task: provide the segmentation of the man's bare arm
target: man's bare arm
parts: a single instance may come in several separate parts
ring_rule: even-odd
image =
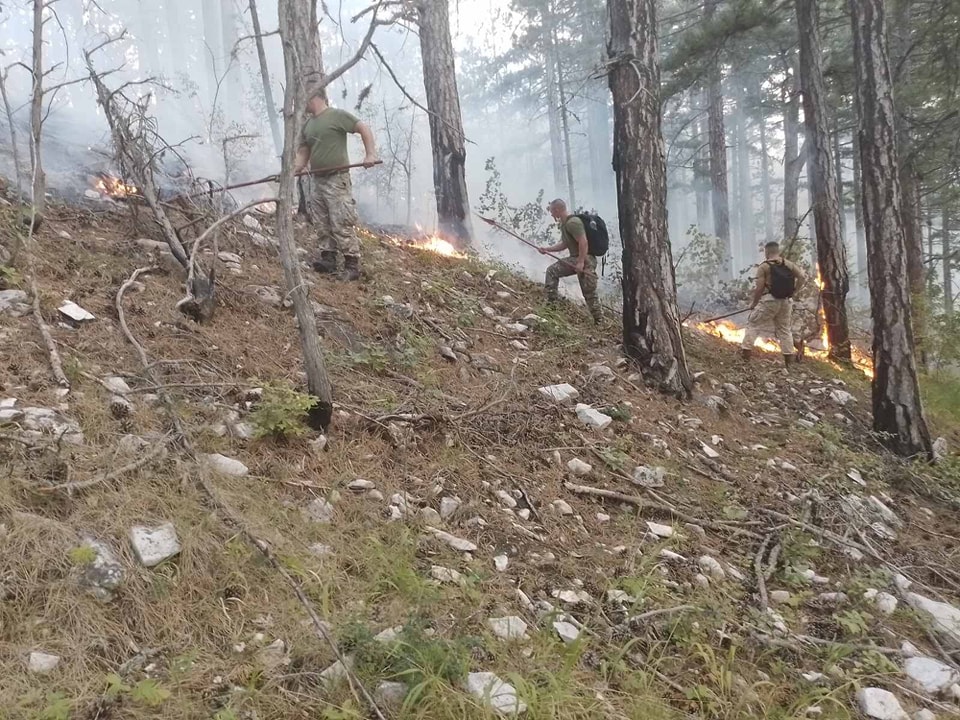
[[[354,132],[360,135],[364,148],[365,156],[363,162],[364,167],[369,167],[375,164],[377,160],[377,155],[374,137],[372,131],[365,122],[360,121],[356,124]]]
[[[538,251],[543,254],[550,252],[557,252],[561,251],[567,247],[563,242],[561,242],[554,245],[538,248]]]
[[[751,309],[757,307],[765,291],[766,287],[765,283],[761,274],[758,272],[751,305]]]
[[[583,272],[585,268],[585,259],[588,253],[588,242],[585,234],[575,237],[578,245],[578,253],[576,265],[577,272]]]

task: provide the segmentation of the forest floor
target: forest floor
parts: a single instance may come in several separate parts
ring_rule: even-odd
[[[960,464],[951,456],[932,466],[905,462],[885,452],[870,431],[869,382],[860,371],[810,360],[787,374],[776,354],[742,365],[732,344],[685,330],[689,362],[698,379],[694,400],[684,404],[649,389],[620,355],[617,322],[594,327],[581,307],[545,308],[540,288],[506,269],[471,258],[444,257],[365,232],[363,281],[348,285],[307,271],[335,393],[334,425],[323,440],[314,433],[283,441],[255,433],[294,417],[282,385],[302,387],[299,341],[291,311],[283,306],[282,276],[266,227],[256,235],[238,221],[219,242],[230,270],[220,275],[216,318],[206,326],[188,323],[173,308],[184,287],[130,213],[52,208],[38,234],[34,258],[41,310],[59,347],[72,389],[65,395],[52,379],[46,349],[33,317],[14,301],[0,316],[0,718],[341,719],[382,716],[457,720],[523,713],[526,718],[849,718],[886,702],[944,717],[958,711],[960,626]],[[147,353],[148,371],[120,327],[115,297],[134,269],[158,264],[125,293],[123,308],[128,328]],[[929,420],[951,449],[960,444],[960,426],[947,407]],[[74,327],[57,314],[68,299],[96,316]],[[579,419],[574,403],[585,403],[613,420],[602,430]],[[152,531],[154,559],[133,550],[132,529]],[[570,403],[549,398],[539,388],[565,382],[579,393]],[[170,443],[176,416],[190,443]],[[307,227],[298,227],[300,246],[312,246]]]

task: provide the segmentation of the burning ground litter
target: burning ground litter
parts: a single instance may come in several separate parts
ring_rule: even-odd
[[[236,269],[221,276],[215,320],[200,326],[173,310],[183,288],[177,265],[164,266],[130,209],[95,213],[54,207],[38,233],[35,263],[44,314],[61,349],[72,389],[66,396],[50,381],[46,355],[30,316],[4,316],[0,331],[0,583],[0,704],[12,718],[44,717],[60,707],[77,717],[364,717],[362,705],[292,589],[201,490],[205,482],[269,548],[332,634],[355,676],[390,717],[456,719],[492,716],[482,690],[499,678],[498,695],[531,718],[774,717],[820,707],[840,718],[854,713],[856,685],[887,688],[909,709],[951,707],[948,691],[916,691],[907,672],[905,640],[921,655],[947,663],[926,632],[940,632],[910,594],[958,605],[956,489],[939,470],[905,465],[883,452],[870,434],[865,376],[813,359],[788,376],[772,357],[743,370],[729,344],[691,330],[684,334],[698,385],[694,403],[680,404],[653,392],[620,357],[615,327],[595,328],[580,307],[545,307],[539,286],[480,259],[439,254],[429,234],[364,231],[365,279],[351,285],[307,274],[335,392],[335,425],[328,436],[257,437],[302,382],[297,336],[272,246],[269,214],[226,225],[215,262]],[[125,321],[155,367],[152,382],[119,327],[115,295],[136,268],[156,265],[124,294]],[[69,298],[97,318],[77,328],[57,324],[55,309]],[[168,395],[196,453],[170,443],[171,420],[157,393]],[[954,426],[933,419],[950,444],[959,441]],[[880,592],[899,601],[889,617],[880,607]],[[313,239],[302,225],[297,240],[306,251]],[[55,442],[58,427],[79,443]]]

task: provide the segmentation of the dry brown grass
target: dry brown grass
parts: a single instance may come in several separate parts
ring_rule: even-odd
[[[749,592],[727,588],[699,598],[713,612],[633,634],[617,630],[609,607],[599,605],[577,616],[598,634],[567,648],[548,630],[534,633],[528,649],[492,639],[483,621],[493,615],[524,614],[514,599],[517,586],[536,599],[579,580],[595,598],[616,586],[642,596],[647,608],[683,604],[696,571],[690,565],[669,571],[678,588],[665,587],[657,551],[664,546],[693,558],[705,551],[735,562],[748,573],[756,547],[733,534],[716,532],[653,544],[641,542],[643,519],[671,519],[573,496],[562,489],[565,474],[544,449],[560,446],[564,462],[575,454],[595,465],[594,485],[632,493],[630,486],[589,450],[620,450],[635,462],[665,466],[670,474],[661,495],[688,514],[723,521],[731,508],[790,507],[781,495],[817,486],[833,493],[851,463],[881,480],[898,472],[868,436],[862,383],[844,375],[861,399],[849,427],[800,432],[792,419],[814,400],[791,388],[771,359],[745,374],[723,343],[692,335],[687,346],[693,366],[709,371],[702,384],[733,382],[744,389],[725,416],[698,404],[683,405],[623,382],[611,386],[575,378],[588,363],[615,360],[618,342],[610,327],[597,332],[575,308],[554,330],[532,333],[522,360],[482,317],[482,303],[516,317],[541,308],[536,285],[504,276],[517,295],[501,300],[480,265],[367,241],[364,283],[345,285],[313,276],[312,298],[334,308],[368,351],[351,354],[331,340],[326,347],[340,410],[327,452],[314,453],[305,441],[246,441],[217,437],[207,429],[251,386],[275,379],[300,384],[300,364],[293,318],[239,292],[246,283],[282,285],[279,268],[270,256],[236,235],[220,245],[245,257],[245,275],[223,277],[216,320],[205,328],[184,323],[173,308],[183,289],[174,276],[147,276],[145,291],[127,295],[128,323],[153,360],[183,360],[157,368],[200,452],[223,452],[249,465],[248,478],[209,478],[254,534],[266,540],[340,639],[358,624],[373,633],[408,622],[435,629],[438,642],[479,638],[465,657],[471,668],[515,678],[535,718],[670,718],[682,711],[709,718],[788,717],[809,698],[775,652],[744,642],[732,656],[717,644],[718,631],[736,634],[751,617]],[[117,325],[112,301],[118,285],[147,260],[135,250],[129,217],[88,217],[64,210],[41,229],[36,260],[46,313],[75,386],[67,403],[88,439],[85,446],[53,453],[0,445],[0,519],[6,526],[0,572],[6,595],[0,606],[0,718],[53,718],[58,696],[71,705],[71,718],[353,718],[365,713],[347,687],[323,688],[316,677],[332,660],[332,652],[314,634],[292,592],[256,550],[235,533],[197,487],[199,469],[179,450],[122,478],[70,496],[44,490],[51,484],[85,479],[129,461],[114,450],[121,434],[157,435],[169,430],[169,419],[139,396],[151,389]],[[450,529],[481,546],[471,562],[424,534],[419,519],[385,523],[384,504],[343,487],[356,477],[373,480],[384,496],[406,491],[436,508],[435,484],[463,499],[459,520],[482,514],[488,526]],[[32,404],[57,405],[42,348],[28,318],[11,327],[20,342],[0,347],[0,394]],[[78,590],[75,548],[86,531],[110,543],[128,572],[114,602],[102,603]],[[632,403],[632,419],[605,436],[593,435],[537,394],[538,385],[574,381],[586,403]],[[126,538],[132,524],[174,520],[184,549],[177,559],[151,570],[138,567]],[[476,704],[428,671],[419,698],[399,715],[433,720],[488,717]],[[439,359],[434,346],[443,340],[421,317],[435,318],[448,333],[460,327],[475,343],[471,350],[498,359],[504,372],[486,376]],[[128,686],[153,677],[171,696],[153,709],[124,692],[112,703],[104,700],[109,674],[148,650],[146,663],[123,677]],[[395,449],[372,417],[395,412],[428,413],[449,419],[419,429],[416,448]],[[492,494],[521,487],[540,511],[542,544],[518,533]],[[82,376],[124,373],[137,392],[135,415],[120,422],[109,415],[104,389]],[[732,483],[693,472],[711,472],[692,455],[711,434],[723,435]],[[55,305],[68,296],[99,317],[77,331],[55,327]],[[341,493],[332,525],[309,524],[300,511],[313,497]],[[62,665],[49,677],[28,674],[24,664],[31,649],[61,654]],[[290,665],[265,670],[256,649],[281,637],[290,647]],[[472,578],[467,588],[438,586],[427,580],[433,564],[455,568]],[[931,562],[949,552],[922,535],[901,552]],[[846,577],[857,568],[837,553],[822,551],[817,570]],[[418,318],[398,319],[379,303],[386,293],[417,308]],[[581,520],[560,519],[548,507],[559,496],[575,505]],[[685,687],[703,686],[692,700],[654,677],[658,668]],[[502,399],[486,412],[458,422],[449,395],[472,411]],[[432,640],[418,639],[407,655],[424,658],[439,651]],[[949,514],[934,505],[939,533],[959,535]],[[794,463],[801,473],[768,469],[765,461],[775,455]],[[506,573],[495,572],[491,556],[502,549],[512,556]],[[781,425],[757,425],[757,416],[773,411],[787,418]],[[755,701],[730,682],[735,674],[758,693]],[[650,434],[670,442],[670,459],[651,443]],[[308,550],[312,543],[329,545],[333,554],[320,558]],[[700,418],[704,429],[688,430],[679,416]],[[805,652],[799,662],[814,666],[824,658]],[[847,695],[839,692],[836,717],[844,717]],[[813,627],[830,619],[815,616],[798,619]],[[803,375],[834,372],[812,363]],[[419,389],[397,378],[398,373],[422,383]],[[535,561],[549,550],[555,561]],[[768,451],[743,450],[758,442]],[[58,239],[61,228],[76,239]]]

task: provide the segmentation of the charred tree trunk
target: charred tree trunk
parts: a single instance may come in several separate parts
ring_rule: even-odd
[[[873,322],[873,355],[875,376],[872,385],[873,429],[887,435],[891,445],[900,455],[933,458],[932,443],[923,412],[914,353],[913,324],[904,245],[904,231],[901,207],[894,104],[887,50],[886,25],[883,0],[850,0],[854,50],[855,84],[858,101],[863,207],[870,272],[871,311]]]
[[[469,204],[465,179],[465,143],[448,14],[448,0],[418,0],[417,7],[424,82],[428,109],[433,161],[433,173],[440,231],[452,238],[461,247],[471,244],[472,229],[469,213]]]
[[[721,70],[718,61],[714,58],[708,72],[708,123],[711,190],[711,200],[714,222],[714,233],[721,241],[725,255],[724,263],[721,271],[726,279],[732,279],[733,275],[728,188],[726,147]],[[720,0],[708,0],[705,9],[705,17],[709,22],[714,16]]]
[[[835,168],[835,176],[836,180],[839,210],[840,232],[840,237],[846,250],[847,233],[845,201],[841,144],[839,123],[836,117],[834,119],[832,136],[833,144],[833,157]],[[849,262],[848,264],[848,275],[849,273]]]
[[[806,148],[798,149],[799,119],[799,90],[796,69],[796,63],[791,61],[790,65],[795,71],[792,76],[788,75],[785,79],[781,88],[781,92],[784,105],[784,186],[783,209],[783,235],[788,243],[799,234],[800,223],[799,210],[799,182],[801,173],[806,162]]]
[[[831,158],[826,101],[826,92],[821,63],[821,51],[816,0],[795,0],[799,35],[801,80],[808,163],[815,228],[817,261],[823,285],[821,299],[827,330],[830,357],[849,361],[851,353],[846,306],[846,297],[849,287],[845,248],[841,236],[840,205],[834,166]]]
[[[951,239],[950,235],[951,221],[948,205],[945,201],[942,209],[941,230],[941,246],[944,304],[944,313],[949,316],[953,314],[952,258]]]
[[[311,52],[309,46],[315,33],[315,26],[310,26],[310,0],[279,0],[279,27],[285,62],[284,125],[284,141],[279,182],[279,198],[277,208],[277,235],[281,262],[299,330],[309,393],[317,399],[317,405],[310,411],[311,423],[316,428],[326,430],[332,419],[332,389],[323,358],[315,316],[301,273],[297,250],[293,234],[293,218],[291,212],[295,187],[294,166],[301,120],[306,100],[307,88],[304,78],[309,78],[311,69],[301,66],[304,59],[310,62]]]
[[[42,52],[43,48],[43,21],[44,0],[33,0],[32,87],[31,104],[31,137],[30,152],[32,176],[32,201],[35,215],[42,215],[45,209],[45,174],[42,166],[41,151],[43,88]]]
[[[256,0],[249,0],[249,7],[254,34],[263,89],[265,105],[277,155],[281,155],[283,150],[283,140],[276,106],[274,102],[267,60],[263,41],[262,32]]]
[[[608,0],[610,39],[607,50],[611,63],[609,83],[614,103],[614,162],[623,253],[623,327],[625,352],[640,363],[645,376],[665,390],[681,397],[690,397],[692,380],[686,361],[677,306],[672,254],[667,232],[666,201],[666,168],[661,126],[660,79],[655,0]]]

